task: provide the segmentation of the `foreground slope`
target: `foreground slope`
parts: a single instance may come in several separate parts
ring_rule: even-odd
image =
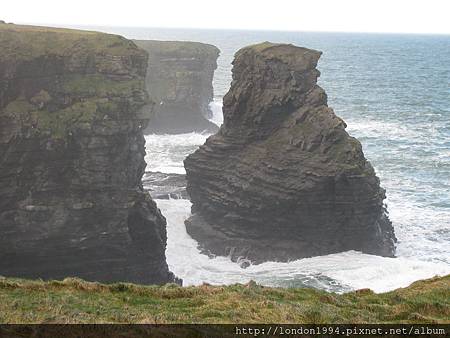
[[[107,285],[85,282],[78,279],[69,279],[49,282],[7,279],[0,279],[0,323],[450,323],[450,274],[448,276],[415,282],[409,287],[382,294],[376,294],[366,289],[340,295],[312,289],[292,288],[287,289],[262,287],[251,282],[247,285],[182,287],[172,284],[164,286],[142,286],[130,284],[117,284]]]

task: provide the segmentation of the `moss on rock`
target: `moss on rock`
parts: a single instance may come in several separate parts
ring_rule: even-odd
[[[113,54],[117,56],[131,56],[135,54],[136,48],[133,42],[118,35],[114,35],[91,31],[47,27],[5,24],[0,23],[0,44],[2,48],[0,55],[0,62],[12,58],[22,61],[52,54],[65,57],[88,50],[99,53]]]
[[[0,24],[0,75],[3,79],[3,89],[0,93],[0,114],[16,118],[21,121],[22,133],[31,128],[34,134],[41,132],[54,138],[65,138],[70,131],[105,118],[123,119],[123,115],[130,111],[135,111],[148,102],[144,78],[147,59],[147,53],[140,49],[131,41],[119,36],[95,32],[44,27],[26,26]]]

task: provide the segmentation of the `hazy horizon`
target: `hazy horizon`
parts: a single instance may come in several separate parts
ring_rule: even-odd
[[[389,0],[366,1],[350,0],[335,1],[331,0],[322,0],[320,4],[303,1],[279,0],[276,5],[267,0],[251,1],[228,0],[226,3],[197,0],[187,2],[180,0],[173,0],[149,3],[138,0],[129,0],[125,8],[122,2],[100,0],[94,1],[80,0],[75,3],[68,2],[66,6],[56,6],[51,0],[43,0],[39,2],[30,1],[10,2],[2,5],[2,20],[19,24],[48,25],[62,27],[109,27],[195,29],[305,32],[421,34],[450,34],[450,21],[446,19],[450,9],[450,3],[445,0],[400,0],[393,2]]]
[[[25,25],[45,27],[62,28],[86,30],[92,30],[114,28],[146,29],[165,30],[172,30],[213,31],[232,31],[265,32],[294,33],[318,33],[341,34],[365,34],[374,35],[378,34],[383,35],[425,35],[450,36],[450,32],[439,33],[431,32],[398,32],[376,31],[348,31],[304,30],[290,30],[276,29],[228,28],[189,27],[179,27],[175,26],[171,27],[153,26],[137,26],[115,25],[101,25],[95,24],[89,25],[85,24],[69,23],[63,24],[44,22],[11,22],[7,20],[3,20],[6,22],[18,25]]]

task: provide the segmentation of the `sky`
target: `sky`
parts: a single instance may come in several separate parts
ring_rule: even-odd
[[[102,26],[201,28],[264,30],[353,32],[429,33],[450,34],[450,0],[277,0],[155,0],[72,0],[68,1],[42,0],[2,0],[0,11],[0,19],[8,22],[34,24]]]

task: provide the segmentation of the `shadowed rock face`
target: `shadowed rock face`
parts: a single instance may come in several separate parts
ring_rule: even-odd
[[[140,283],[165,283],[177,280],[168,269],[165,258],[166,234],[166,222],[153,200],[142,190],[141,181],[144,171],[145,142],[142,130],[147,124],[147,118],[137,113],[147,101],[144,83],[148,56],[130,41],[118,36],[89,32],[9,25],[0,25],[0,154],[0,275],[33,278],[61,278],[72,276],[103,282],[124,281]]]
[[[376,255],[393,256],[395,238],[393,228],[383,205],[385,194],[371,164],[365,159],[359,141],[347,134],[345,122],[334,114],[333,110],[327,106],[327,98],[323,89],[316,85],[319,72],[316,67],[321,52],[293,46],[265,43],[241,49],[235,56],[231,88],[224,98],[224,123],[217,134],[210,137],[203,146],[185,160],[189,195],[193,204],[193,216],[186,222],[188,233],[199,242],[205,251],[218,255],[231,255],[232,259],[248,258],[257,263],[271,260],[283,261],[350,250],[357,250]]]
[[[148,67],[146,81],[147,87],[150,97],[155,103],[154,109],[151,113],[151,122],[145,131],[146,134],[153,133],[161,134],[166,133],[172,134],[192,132],[216,132],[219,128],[207,119],[212,115],[208,104],[213,100],[213,88],[212,83],[214,72],[217,67],[217,59],[219,55],[219,51],[215,46],[194,42],[168,41],[135,41],[137,45],[149,53]]]

